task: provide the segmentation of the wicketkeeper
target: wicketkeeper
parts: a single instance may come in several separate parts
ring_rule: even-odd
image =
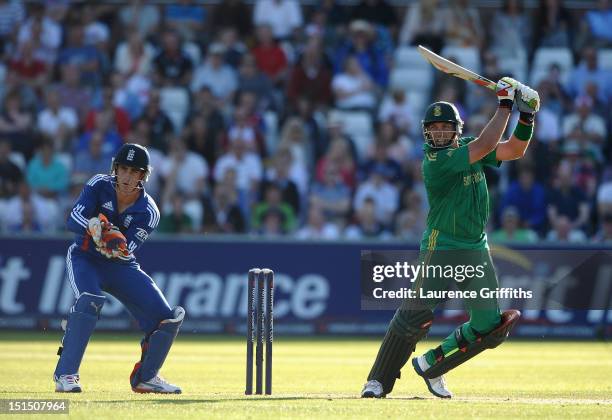
[[[497,111],[478,137],[461,137],[463,124],[456,107],[448,102],[435,102],[428,107],[422,122],[425,156],[421,167],[430,205],[426,228],[420,245],[421,257],[427,265],[449,262],[485,266],[484,277],[456,283],[461,290],[496,289],[498,283],[489,252],[485,230],[489,213],[489,198],[483,166],[487,165],[497,167],[504,161],[517,159],[523,156],[532,137],[535,113],[539,110],[540,102],[537,92],[509,77],[505,77],[497,82],[496,91],[499,102]],[[493,348],[501,344],[520,315],[517,310],[508,310],[501,315],[497,299],[464,299],[470,318],[468,322],[460,326],[438,346],[411,360],[414,369],[425,381],[430,392],[439,398],[451,398],[452,394],[447,387],[444,374],[488,348]],[[420,300],[406,299],[396,312],[390,324],[361,394],[362,398],[380,398],[391,392],[402,367],[406,364],[418,341],[425,337],[432,323],[434,310],[440,300],[428,299]],[[445,289],[449,284],[438,278],[425,278],[421,275],[413,284],[413,289],[425,291]],[[520,118],[510,140],[499,142],[507,126],[514,103],[520,112]]]
[[[67,254],[67,274],[76,299],[69,313],[62,345],[58,352],[60,356],[54,375],[57,392],[81,392],[79,369],[85,350],[106,299],[102,291],[107,292],[122,302],[136,320],[145,335],[141,343],[142,353],[130,376],[130,383],[133,391],[141,393],[182,393],[180,388],[165,381],[158,374],[183,321],[185,310],[180,307],[171,308],[163,295],[151,278],[141,269],[133,254],[144,242],[159,222],[160,214],[155,202],[143,189],[151,170],[149,154],[145,147],[129,143],[122,146],[112,161],[110,175],[100,174],[93,176],[87,183],[72,210],[67,222],[68,229],[76,234],[74,243],[69,247]]]

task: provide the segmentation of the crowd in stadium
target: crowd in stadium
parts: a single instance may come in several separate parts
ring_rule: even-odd
[[[420,43],[437,52],[455,51],[457,61],[475,51],[479,73],[494,81],[507,74],[538,89],[543,105],[536,117],[536,133],[524,158],[486,172],[491,194],[490,241],[533,243],[538,241],[608,243],[612,242],[612,49],[612,11],[606,0],[592,2],[593,8],[566,8],[561,0],[540,1],[541,6],[527,9],[520,0],[506,0],[501,8],[468,0],[416,0],[403,7],[381,0],[300,2],[296,0],[243,0],[102,3],[53,0],[41,2],[2,0],[0,6],[0,233],[53,233],[65,231],[66,216],[86,181],[96,173],[109,173],[111,158],[123,142],[136,142],[149,148],[154,170],[145,188],[158,202],[162,215],[158,232],[208,234],[236,233],[305,239],[397,239],[418,243],[425,226],[427,199],[420,171],[423,140],[421,122],[424,106],[437,99],[455,102],[465,123],[464,135],[477,135],[496,110],[495,94],[428,68],[422,84],[408,62],[404,73],[398,60]],[[541,51],[554,53],[544,68],[534,68]],[[569,66],[553,61],[566,50],[571,58]],[[414,86],[426,87],[419,99]],[[508,126],[508,136],[515,126],[516,116]]]

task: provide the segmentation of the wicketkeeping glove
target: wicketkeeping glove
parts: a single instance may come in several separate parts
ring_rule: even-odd
[[[131,254],[127,248],[127,241],[125,237],[117,227],[110,223],[104,214],[101,213],[96,217],[91,218],[88,222],[88,232],[92,238],[96,246],[96,250],[108,258],[127,257]]]
[[[499,106],[511,109],[513,105],[516,91],[522,86],[518,81],[509,77],[504,77],[498,81],[496,87],[496,92],[499,102]]]

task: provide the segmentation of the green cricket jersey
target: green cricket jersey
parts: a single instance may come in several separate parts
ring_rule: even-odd
[[[499,166],[501,162],[496,159],[496,149],[477,162],[470,164],[469,159],[468,143],[476,137],[464,137],[459,139],[459,148],[434,149],[426,143],[424,147],[425,154],[422,166],[422,170],[430,207],[427,219],[427,227],[421,242],[421,250],[446,249],[472,249],[487,248],[486,234],[484,232],[489,215],[489,198],[483,165]]]

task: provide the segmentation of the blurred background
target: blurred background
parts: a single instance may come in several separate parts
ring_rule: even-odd
[[[299,319],[324,319],[330,306],[350,308],[335,315],[355,321],[359,307],[359,290],[354,297],[316,311],[318,299],[357,285],[359,249],[371,247],[416,247],[424,228],[428,205],[420,170],[422,158],[422,113],[433,100],[455,102],[465,123],[464,135],[477,135],[495,111],[496,97],[489,91],[438,72],[415,52],[419,43],[492,80],[509,75],[537,89],[543,101],[527,156],[487,172],[492,212],[488,229],[490,243],[524,247],[609,248],[612,241],[612,10],[607,0],[258,0],[109,1],[101,2],[0,0],[0,263],[3,269],[0,326],[47,326],[44,314],[59,314],[71,305],[71,292],[63,282],[63,258],[68,241],[64,222],[85,182],[96,173],[108,173],[112,155],[127,140],[147,146],[154,169],[146,188],[159,204],[162,215],[158,229],[139,257],[145,270],[159,273],[154,279],[177,287],[173,303],[190,301],[196,314],[221,318],[244,315],[241,304],[231,310],[230,273],[245,274],[249,267],[265,264],[287,274],[280,282],[280,296],[287,295],[286,313]],[[213,331],[233,330],[238,324],[209,324]],[[304,324],[309,332],[331,332],[327,326]],[[218,292],[211,276],[217,276],[223,292]],[[506,136],[511,135],[518,114],[514,115]],[[200,321],[193,329],[205,329]]]

